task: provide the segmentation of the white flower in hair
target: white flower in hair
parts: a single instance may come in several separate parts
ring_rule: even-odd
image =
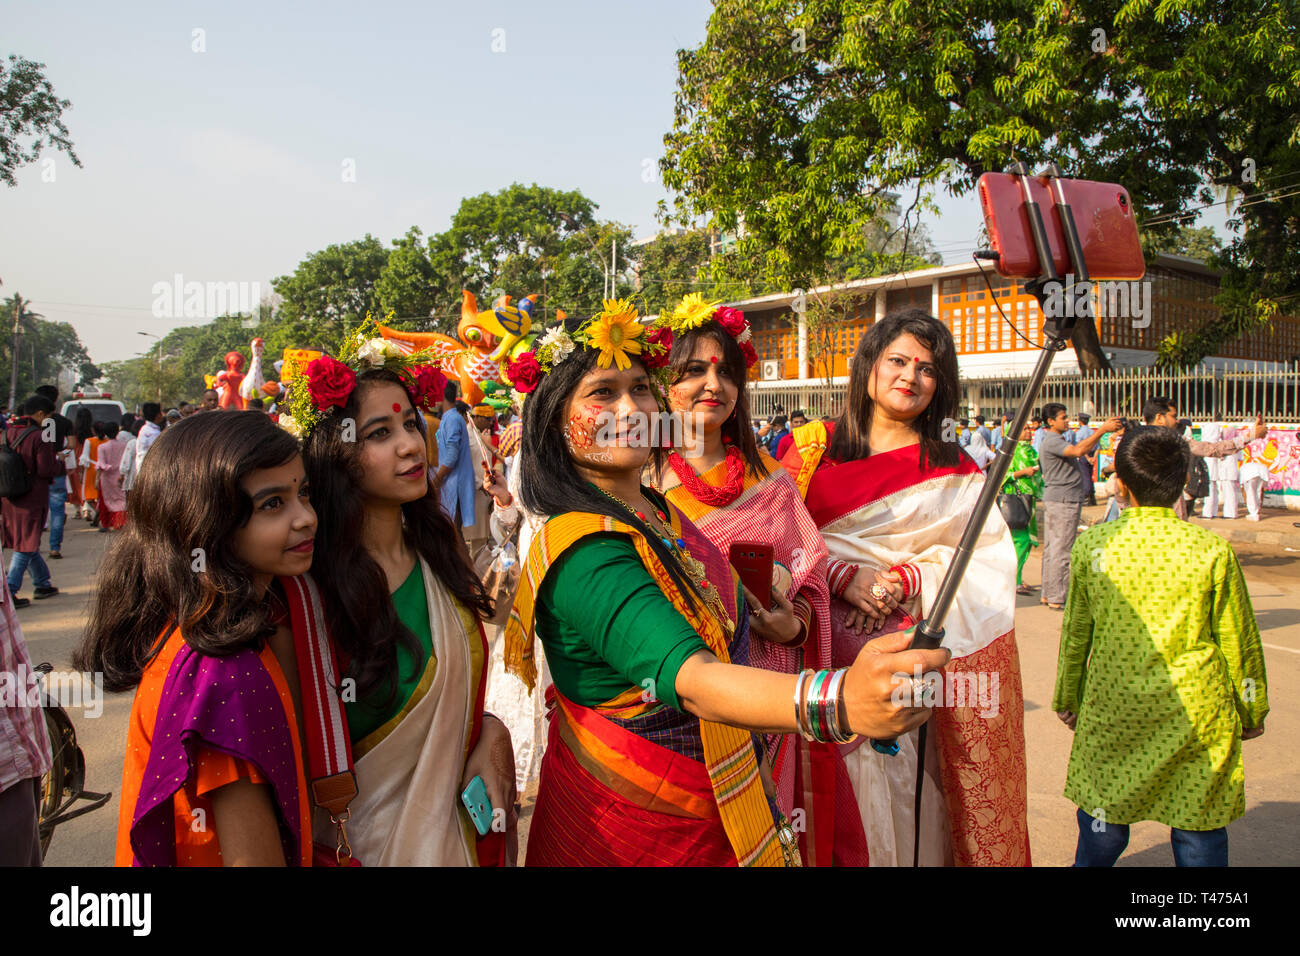
[[[735,338],[738,343],[744,343],[750,341],[752,337],[752,332],[747,321],[742,332]]]
[[[301,439],[303,432],[301,427],[292,416],[283,413],[279,415],[278,422],[279,427],[286,431],[296,438]]]
[[[359,348],[357,352],[357,359],[375,367],[382,366],[388,358],[402,354],[395,347],[382,338],[377,337],[371,339]]]
[[[544,350],[552,365],[561,362],[569,356],[575,348],[575,344],[563,327],[557,326],[546,333],[539,342],[539,350]]]

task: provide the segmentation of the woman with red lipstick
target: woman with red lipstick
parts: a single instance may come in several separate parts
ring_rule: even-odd
[[[789,675],[830,665],[831,649],[826,547],[791,478],[756,441],[751,427],[746,386],[747,369],[757,357],[752,350],[748,324],[739,310],[721,306],[700,324],[677,329],[669,356],[671,410],[682,417],[688,445],[670,451],[658,481],[666,496],[725,555],[734,541],[755,541],[772,545],[776,564],[772,607],[756,607],[750,594],[750,664]],[[766,737],[779,806],[787,816],[802,808],[809,825],[801,835],[800,845],[805,865],[867,865],[865,837],[853,792],[837,746],[804,740],[797,734],[779,734]],[[689,324],[697,317],[687,313],[679,318]]]
[[[140,471],[128,507],[130,519],[102,562],[85,639],[73,660],[77,669],[102,673],[107,690],[136,689],[127,738],[116,859],[119,866],[311,865],[310,807],[299,726],[300,684],[287,597],[311,566],[316,522],[297,442],[258,412],[195,416],[165,430]]]
[[[925,312],[913,309],[889,315],[867,329],[852,360],[846,410],[833,425],[814,422],[799,430],[782,464],[798,485],[830,552],[832,656],[836,663],[852,660],[875,625],[891,632],[909,629],[929,610],[985,480],[976,462],[962,454],[951,430],[959,393],[956,353],[949,330]],[[1014,632],[1015,551],[1006,525],[996,511],[987,520],[944,626],[944,646],[952,651],[928,740],[920,824],[922,865],[1029,865],[1022,689]],[[862,814],[872,865],[911,863],[914,845],[917,734],[898,739],[900,752],[892,757],[861,745],[844,756]]]
[[[488,652],[483,622],[494,610],[469,562],[462,538],[442,508],[437,488],[428,480],[424,420],[417,409],[443,396],[442,376],[389,353],[383,339],[365,339],[352,360],[319,359],[306,369],[308,392],[291,398],[296,424],[308,431],[303,451],[320,517],[313,577],[319,584],[333,642],[356,693],[344,703],[358,791],[350,806],[347,831],[352,851],[363,865],[466,865],[503,864],[514,829],[514,760],[508,730],[483,708]],[[493,811],[493,830],[478,837],[460,795],[477,776],[483,780]],[[334,828],[319,821],[323,842]]]

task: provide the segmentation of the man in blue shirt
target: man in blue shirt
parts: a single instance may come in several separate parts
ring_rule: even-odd
[[[1094,479],[1094,471],[1096,463],[1096,450],[1077,459],[1078,466],[1089,486],[1089,505],[1096,505]],[[1080,424],[1073,432],[1073,439],[1066,438],[1070,444],[1080,444],[1089,438],[1095,430],[1090,427],[1090,414],[1081,412],[1078,416]]]
[[[439,465],[435,480],[441,483],[441,502],[444,512],[457,524],[463,527],[473,527],[476,521],[475,479],[466,420],[457,409],[458,388],[456,382],[448,382],[441,405],[442,416],[437,435]]]

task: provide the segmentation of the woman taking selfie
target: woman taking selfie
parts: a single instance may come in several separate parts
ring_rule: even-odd
[[[657,482],[668,499],[725,556],[734,542],[758,542],[772,547],[776,574],[770,607],[757,608],[749,592],[750,665],[789,674],[830,666],[831,643],[825,545],[792,480],[754,439],[745,384],[748,368],[757,360],[743,312],[706,302],[696,293],[684,299],[669,318],[671,338],[669,406],[681,419],[686,446],[672,449]],[[865,838],[852,789],[837,745],[804,741],[797,733],[767,737],[779,807],[787,814],[804,807],[809,826],[800,839],[804,865],[867,865]],[[853,812],[835,813],[836,805],[850,807]]]
[[[834,664],[853,660],[869,631],[907,629],[929,611],[985,481],[978,465],[961,451],[952,434],[958,379],[956,354],[949,330],[922,310],[890,314],[867,329],[852,360],[846,410],[830,427],[816,421],[799,430],[782,464],[794,476],[829,549]],[[919,861],[924,865],[1020,865],[1029,863],[1021,678],[1014,636],[1015,551],[1001,515],[989,515],[945,622],[943,646],[953,653],[938,698],[925,761]],[[862,745],[845,757],[862,810],[872,865],[910,864],[915,846],[916,734],[898,740],[900,752],[892,757]]]
[[[354,692],[343,696],[358,792],[350,807],[347,830],[352,852],[363,865],[471,865],[503,862],[507,832],[513,837],[515,799],[513,757],[504,725],[483,711],[487,644],[481,620],[493,609],[470,565],[461,540],[428,480],[423,420],[415,407],[438,392],[443,378],[431,369],[414,367],[381,339],[366,340],[364,330],[339,362],[326,355],[307,366],[305,388],[291,394],[292,427],[306,432],[304,458],[319,518],[312,575],[319,586],[334,646]],[[479,837],[460,796],[477,776],[486,787],[496,826]],[[324,843],[333,827],[317,818],[318,836]]]
[[[946,651],[894,652],[903,640],[875,641],[846,669],[794,676],[743,666],[749,659],[748,613],[725,556],[663,497],[640,482],[650,452],[643,427],[659,411],[651,375],[666,363],[666,348],[656,341],[645,342],[634,308],[611,300],[602,314],[545,336],[537,354],[525,353],[507,369],[516,390],[526,394],[521,458],[523,503],[530,511],[550,516],[532,545],[507,631],[506,666],[532,686],[537,672],[534,636],[541,638],[554,681],[556,702],[529,839],[528,865],[781,865],[798,861],[795,838],[763,788],[761,733],[803,732],[824,740],[844,740],[859,732],[887,737],[922,724],[926,710],[891,701],[896,673],[944,665]]]

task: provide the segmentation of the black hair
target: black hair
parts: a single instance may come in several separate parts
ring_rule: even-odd
[[[1041,421],[1045,424],[1056,418],[1061,413],[1067,411],[1066,405],[1058,403],[1047,403],[1043,406]]]
[[[94,436],[94,416],[88,407],[82,406],[76,412],[74,423],[74,433],[77,440],[83,442]]]
[[[451,403],[455,404],[459,396],[459,387],[456,381],[448,380],[444,388],[443,393],[444,400]]]
[[[253,502],[239,484],[252,471],[285,465],[298,454],[297,442],[262,414],[241,412],[218,416],[195,416],[163,431],[144,460],[127,503],[128,520],[100,565],[87,628],[74,659],[76,669],[103,673],[105,688],[116,692],[138,685],[145,665],[177,625],[187,644],[198,652],[219,657],[258,643],[271,633],[266,603],[254,591],[253,570],[234,555],[230,539],[253,513]],[[195,550],[202,548],[204,570],[194,571]]]
[[[161,412],[161,407],[159,403],[155,402],[146,402],[142,404],[142,415],[145,420],[149,422],[153,422]]]
[[[1192,456],[1187,442],[1176,431],[1148,425],[1126,429],[1115,455],[1115,473],[1142,506],[1172,507],[1181,495],[1186,483]]]
[[[254,397],[256,398],[249,399],[247,403],[249,409],[254,410],[264,410],[264,401],[260,398]]]
[[[360,373],[343,411],[325,415],[306,440],[302,454],[318,519],[313,577],[318,581],[335,643],[350,661],[348,673],[356,680],[359,695],[385,689],[395,695],[397,688],[399,642],[419,658],[422,650],[418,638],[400,623],[383,570],[364,546],[365,509],[358,488],[363,476],[360,459],[363,438],[345,428],[349,419],[354,431],[364,393],[376,385],[391,384],[406,388],[394,372],[379,367]],[[493,606],[472,566],[458,529],[442,509],[439,491],[431,481],[424,496],[401,506],[405,537],[454,599],[485,619],[493,614]],[[270,420],[263,413],[251,412],[266,422]],[[417,413],[417,426],[424,421]]]
[[[49,399],[51,403],[57,403],[59,395],[58,388],[54,385],[42,385],[35,388],[35,393],[43,396]]]
[[[126,413],[121,416],[119,425],[122,430],[131,430],[136,421],[135,416],[130,413]]]
[[[772,426],[777,427],[784,427],[788,422],[786,415],[775,415],[771,422]]]
[[[101,424],[102,433],[104,438],[111,440],[116,438],[119,432],[119,425],[114,422],[110,421]]]
[[[837,461],[853,461],[870,456],[869,437],[874,405],[868,390],[878,361],[890,344],[903,334],[910,334],[931,351],[936,375],[936,388],[929,405],[912,422],[920,441],[919,458],[921,467],[952,467],[959,463],[961,453],[958,444],[944,440],[945,424],[955,418],[958,396],[958,367],[956,350],[950,331],[939,321],[922,309],[912,308],[891,313],[869,327],[863,335],[851,362],[846,407],[839,417],[826,454]]]
[[[43,395],[37,394],[33,394],[26,399],[22,407],[22,414],[26,415],[30,415],[41,412],[49,414],[54,411],[54,404],[50,399]]]
[[[974,419],[977,425],[985,425],[985,418],[981,415],[977,415]]]
[[[769,472],[760,455],[752,427],[744,427],[751,418],[747,392],[747,367],[744,353],[734,338],[716,321],[710,320],[697,328],[676,335],[668,360],[674,382],[680,381],[700,339],[706,337],[712,339],[722,352],[720,365],[737,388],[737,403],[730,418],[722,426],[721,432],[740,452],[750,474],[756,477],[765,477]]]
[[[1174,408],[1175,404],[1170,398],[1163,396],[1151,396],[1143,403],[1141,415],[1144,423],[1150,425],[1158,415],[1166,414]]]
[[[520,456],[520,479],[521,495],[526,509],[536,514],[551,516],[571,512],[582,512],[604,515],[639,528],[648,544],[693,609],[701,605],[702,597],[670,550],[646,524],[602,493],[578,473],[570,453],[563,431],[569,400],[583,378],[596,364],[599,353],[596,349],[576,349],[569,357],[555,365],[528,397],[524,406]],[[653,448],[650,455],[654,473],[661,473],[667,456],[663,448]],[[564,328],[572,335],[587,322],[574,316],[565,319]],[[645,369],[641,356],[629,355],[632,364]]]
[[[792,419],[795,417],[802,417],[807,421],[808,417],[804,409],[797,409],[791,413],[790,418]]]

